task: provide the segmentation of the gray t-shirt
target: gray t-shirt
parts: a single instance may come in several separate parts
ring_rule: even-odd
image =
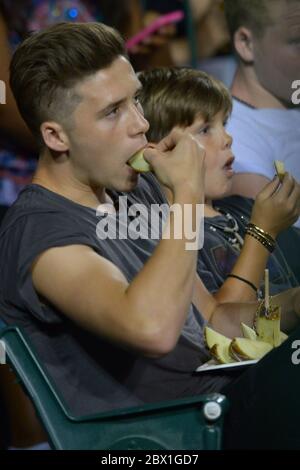
[[[169,354],[159,359],[144,358],[134,352],[125,350],[80,328],[53,306],[39,298],[33,286],[30,267],[39,254],[51,247],[81,244],[89,246],[97,253],[113,262],[130,282],[140,270],[155,248],[159,240],[145,239],[99,239],[99,221],[103,220],[104,214],[78,204],[38,185],[33,184],[26,187],[20,194],[16,202],[8,212],[1,226],[0,235],[0,315],[5,322],[22,326],[29,337],[47,371],[72,413],[79,415],[179,397],[195,393],[194,385],[199,393],[216,390],[216,380],[209,386],[206,378],[195,378],[192,373],[196,367],[209,358],[203,340],[203,318],[191,305],[183,332],[174,350]],[[133,192],[126,194],[128,207],[137,203],[144,204],[149,212],[152,204],[166,203],[158,184],[152,175],[140,178],[138,186]],[[116,200],[121,194],[111,192],[112,198]]]

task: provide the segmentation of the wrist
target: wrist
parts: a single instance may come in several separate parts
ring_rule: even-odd
[[[183,183],[176,185],[172,191],[173,193],[174,198],[174,202],[183,203],[192,203],[204,204],[204,192],[201,188],[199,191],[199,188],[195,188],[191,185],[186,183]]]
[[[249,222],[246,226],[246,235],[250,236],[257,240],[259,242],[271,253],[275,250],[276,242],[273,236],[260,227],[251,222]]]
[[[258,227],[262,230],[268,234],[274,239],[276,239],[278,232],[275,228],[272,228],[268,227],[264,221],[261,221],[254,218],[251,218],[249,223],[254,225]]]

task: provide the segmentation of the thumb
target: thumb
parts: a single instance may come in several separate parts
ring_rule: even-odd
[[[159,153],[159,151],[154,147],[146,147],[143,152],[144,160],[145,158],[146,162],[151,163]]]
[[[153,147],[146,147],[143,152],[143,156],[147,163],[151,164],[150,165],[154,162],[159,154],[160,154],[159,150]]]

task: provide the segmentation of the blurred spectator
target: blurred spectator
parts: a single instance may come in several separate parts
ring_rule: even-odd
[[[197,54],[197,60],[200,61],[209,57],[229,52],[230,39],[224,13],[223,4],[223,0],[166,0],[162,2],[159,0],[144,0],[146,12],[146,18],[150,16],[153,18],[154,14],[163,14],[170,11],[179,9],[183,10],[187,13],[189,9],[192,16],[192,25],[187,21],[182,21],[177,31],[178,33],[176,39],[171,42],[171,55],[174,62],[178,65],[190,64],[191,60],[191,49],[194,48]],[[196,44],[192,44],[187,41],[190,32],[189,28],[193,28],[193,34]]]
[[[284,161],[285,169],[300,183],[299,147],[300,143],[300,108],[292,104],[292,82],[300,78],[300,0],[288,0],[225,0],[226,10],[233,43],[238,59],[238,68],[231,89],[233,96],[233,112],[227,128],[234,138],[233,151],[236,157],[236,168],[237,174],[234,178],[234,193],[253,198],[268,181],[272,179],[275,173],[274,160]],[[300,218],[296,224],[300,229]]]

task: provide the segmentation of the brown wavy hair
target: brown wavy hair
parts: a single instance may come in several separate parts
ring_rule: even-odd
[[[225,86],[222,82],[201,71],[187,68],[166,68],[162,67],[138,73],[138,77],[143,86],[139,96],[140,101],[144,110],[145,117],[150,122],[150,128],[147,134],[149,141],[154,142],[158,142],[164,137],[176,126],[185,128],[192,125],[197,116],[201,115],[205,121],[209,121],[220,111],[224,111],[224,115],[230,114],[232,107],[232,102],[229,90]]]
[[[40,133],[40,125],[47,120],[53,120],[67,127],[70,125],[72,112],[80,100],[74,91],[74,86],[80,81],[99,70],[110,66],[115,59],[120,56],[126,56],[124,41],[118,32],[114,29],[101,23],[70,23],[66,22],[53,25],[48,28],[32,34],[20,44],[13,56],[10,67],[10,84],[20,112],[24,120],[35,136],[39,144],[43,145]]]

